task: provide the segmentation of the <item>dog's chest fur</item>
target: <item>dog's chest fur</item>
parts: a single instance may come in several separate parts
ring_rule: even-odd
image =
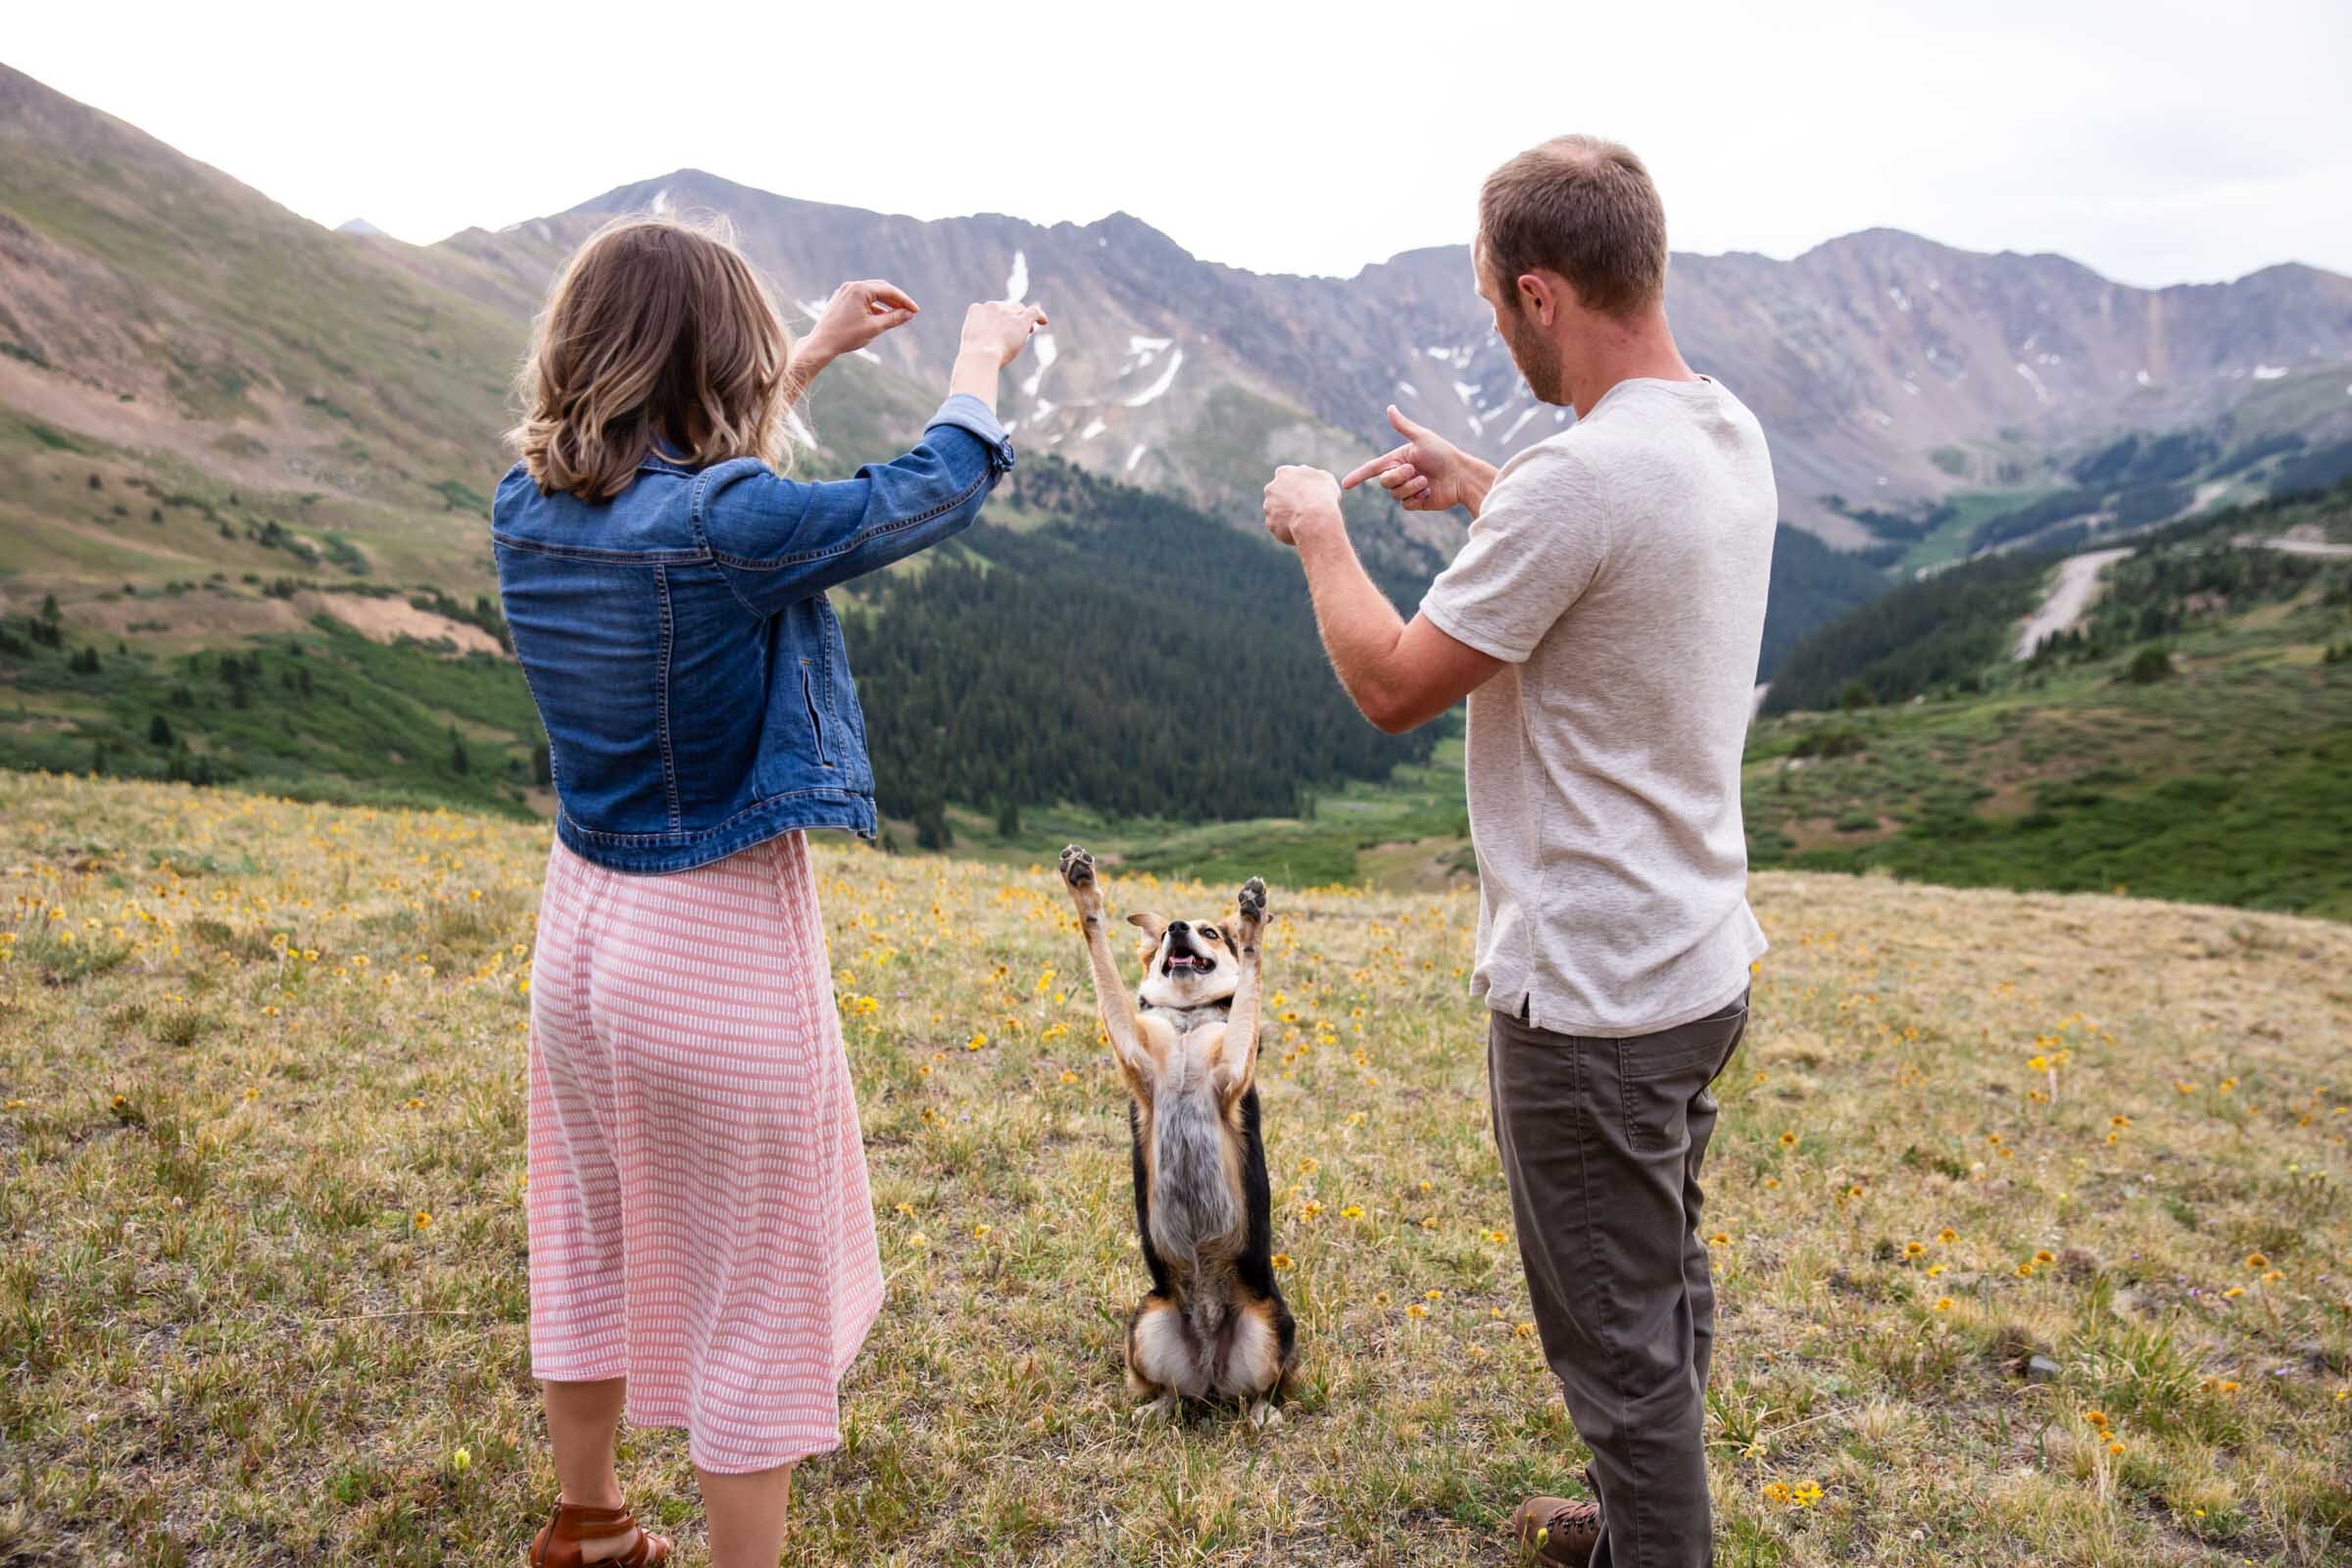
[[[1189,1008],[1150,1005],[1139,997],[1138,1015],[1145,1020],[1153,1020],[1166,1024],[1179,1042],[1195,1030],[1210,1026],[1224,1026],[1230,1019],[1230,998]]]

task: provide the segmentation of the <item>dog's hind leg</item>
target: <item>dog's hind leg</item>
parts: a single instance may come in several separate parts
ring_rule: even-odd
[[[1243,1399],[1251,1426],[1261,1429],[1280,1424],[1282,1417],[1271,1401],[1288,1372],[1272,1305],[1263,1301],[1251,1301],[1240,1307],[1229,1321],[1229,1336],[1220,1352],[1215,1392]]]
[[[1080,920],[1098,1001],[1098,1009],[1130,1091],[1148,1102],[1152,1083],[1152,1064],[1127,986],[1119,974],[1104,932],[1104,903],[1092,856],[1078,845],[1071,845],[1060,854],[1060,871]]]
[[[1198,1349],[1180,1309],[1172,1300],[1154,1294],[1146,1297],[1130,1322],[1126,1345],[1126,1376],[1131,1393],[1151,1402],[1139,1405],[1134,1418],[1139,1424],[1174,1418],[1185,1396],[1200,1396],[1208,1392]]]

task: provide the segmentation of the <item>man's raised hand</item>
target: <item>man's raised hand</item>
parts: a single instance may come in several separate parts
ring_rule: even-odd
[[[1355,468],[1339,481],[1343,491],[1374,478],[1407,511],[1442,511],[1463,505],[1475,513],[1494,475],[1492,467],[1403,416],[1394,404],[1386,410],[1391,423],[1407,441]]]

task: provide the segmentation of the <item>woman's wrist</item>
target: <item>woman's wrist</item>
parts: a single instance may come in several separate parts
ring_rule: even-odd
[[[985,346],[966,344],[961,347],[952,369],[949,391],[951,395],[962,394],[974,397],[995,412],[1002,366],[997,351]]]
[[[787,404],[797,404],[819,373],[837,357],[834,351],[813,336],[797,344],[788,364],[784,383]]]

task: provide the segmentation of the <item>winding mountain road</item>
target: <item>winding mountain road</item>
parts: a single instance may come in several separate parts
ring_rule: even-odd
[[[2016,662],[2031,659],[2042,640],[2071,628],[2095,596],[2100,575],[2108,564],[2132,553],[2128,547],[2095,551],[2066,559],[2060,564],[2057,581],[2041,605],[2023,624],[2012,656]]]
[[[2022,625],[2013,654],[2013,661],[2028,661],[2044,639],[2072,628],[2096,596],[2099,578],[2108,564],[2133,552],[2131,547],[2098,550],[2068,558],[2060,563],[2057,580],[2037,610]],[[2323,559],[2352,559],[2352,544],[2293,535],[2263,537],[2241,535],[2233,542],[2241,547],[2264,548],[2298,556]]]
[[[2352,544],[2288,536],[2240,541],[2293,555],[2324,559],[2352,559]]]

